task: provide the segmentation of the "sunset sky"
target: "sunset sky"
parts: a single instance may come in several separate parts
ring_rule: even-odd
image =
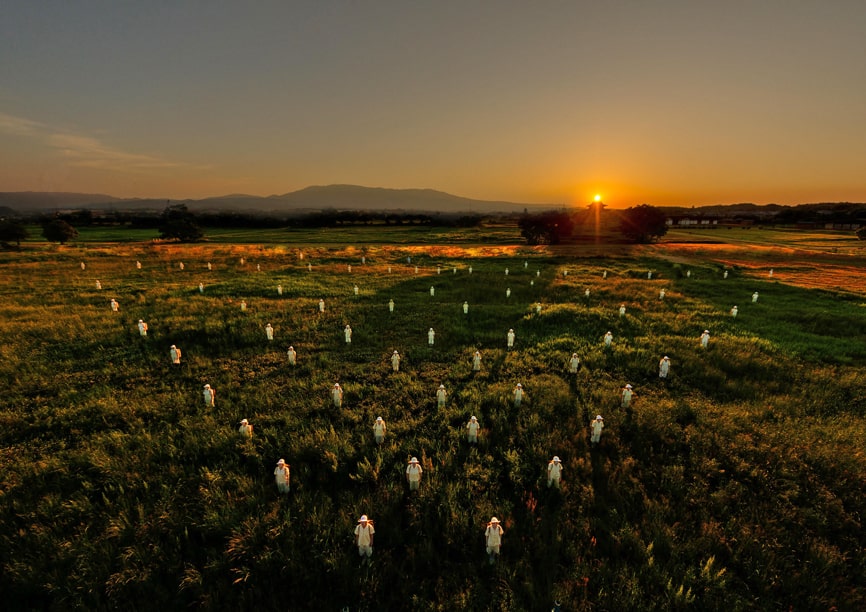
[[[181,198],[246,193],[266,196],[332,182],[394,188],[432,188],[471,198],[584,205],[598,192],[609,206],[710,204],[745,202],[790,204],[827,201],[866,201],[866,2],[862,0],[802,0],[468,1],[199,1],[153,0],[145,2],[11,0],[0,7],[0,191],[74,191],[138,197]]]

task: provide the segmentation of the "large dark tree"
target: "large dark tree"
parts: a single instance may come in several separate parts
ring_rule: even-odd
[[[22,240],[28,239],[28,231],[25,225],[20,220],[12,219],[0,219],[0,242],[5,243],[15,243],[19,247]]]
[[[189,211],[186,205],[182,204],[166,206],[160,217],[160,224],[159,228],[160,236],[165,239],[174,239],[183,242],[194,242],[201,239],[204,235],[196,220],[195,215]]]
[[[574,228],[574,223],[571,215],[565,212],[547,212],[533,215],[523,214],[518,223],[522,235],[530,245],[543,244],[557,244],[571,236]]]
[[[666,224],[667,215],[661,210],[648,204],[643,204],[628,209],[622,212],[620,230],[624,236],[638,243],[648,243],[666,234],[668,228]]]
[[[50,242],[59,242],[61,245],[78,236],[78,232],[75,228],[65,221],[59,218],[53,218],[43,224],[43,229],[42,234],[44,238]]]

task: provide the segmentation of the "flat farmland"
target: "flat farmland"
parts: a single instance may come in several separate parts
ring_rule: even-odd
[[[569,610],[863,609],[866,605],[863,517],[866,513],[866,304],[858,271],[862,251],[759,243],[674,241],[652,246],[523,247],[503,234],[487,240],[472,232],[394,233],[389,242],[359,239],[356,233],[234,234],[196,245],[86,241],[60,248],[26,243],[23,252],[0,254],[0,363],[3,473],[0,479],[0,587],[8,610],[193,608],[211,610],[543,610],[557,598]],[[360,563],[352,532],[362,513],[375,521],[373,561]],[[502,555],[492,566],[484,550],[484,527],[493,515],[503,521]],[[280,496],[272,472],[280,457],[291,465],[291,492]],[[563,488],[547,488],[547,464],[555,454],[563,460]],[[409,492],[404,469],[417,456],[424,470],[419,492]],[[590,445],[588,424],[600,413],[605,425],[599,446]],[[482,426],[477,447],[465,442],[466,424],[474,414]],[[379,415],[389,426],[383,445],[374,443],[372,426]],[[631,407],[621,407],[620,390],[627,382],[635,388]],[[330,390],[337,381],[345,391],[341,409],[331,403]],[[208,383],[216,390],[215,408],[205,406],[201,390]],[[667,354],[673,363],[668,378],[660,379],[657,364]],[[243,417],[255,427],[251,440],[237,435]],[[170,364],[172,343],[184,351],[181,366]],[[520,407],[512,399],[518,382],[527,394]],[[449,393],[444,407],[436,407],[439,384]],[[576,375],[567,370],[573,352],[582,364]],[[394,349],[402,355],[399,373],[390,368]],[[481,371],[471,370],[475,350],[482,354]],[[289,344],[298,352],[297,365],[287,362]],[[515,330],[515,346],[506,349],[507,330]],[[699,335],[709,329],[709,347],[701,349]],[[149,323],[147,337],[139,335],[138,320]]]

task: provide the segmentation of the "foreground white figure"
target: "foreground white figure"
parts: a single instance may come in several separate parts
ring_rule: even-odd
[[[406,476],[409,486],[410,491],[415,491],[419,489],[421,478],[423,471],[417,458],[416,457],[412,457],[406,469]]]
[[[359,294],[359,287],[356,285],[354,285],[353,290],[355,296],[358,296]]]
[[[601,415],[597,415],[596,419],[591,423],[591,443],[593,447],[600,442],[600,438],[604,425],[603,419]]]
[[[626,313],[626,309],[625,305],[621,305],[619,309],[619,315],[620,317],[624,317]]]
[[[492,565],[496,560],[500,553],[501,541],[504,531],[500,525],[500,521],[494,516],[487,525],[485,532],[485,549],[488,555],[489,563]]]
[[[513,348],[514,344],[515,336],[513,329],[509,329],[508,333],[507,334],[507,348]]]
[[[710,337],[710,333],[708,330],[704,330],[704,331],[700,337],[700,343],[702,348],[707,348]]]
[[[290,466],[286,463],[284,459],[280,459],[277,463],[277,465],[274,471],[275,480],[279,494],[287,494],[290,490]]]
[[[363,560],[367,560],[372,556],[375,530],[372,523],[366,515],[362,515],[359,520],[354,532],[355,536],[355,542],[358,548],[359,555]]]
[[[296,361],[297,355],[295,349],[291,346],[290,346],[287,351],[288,360],[289,364],[293,366],[296,365]]]
[[[203,283],[199,283],[198,289],[199,287],[199,291],[202,295],[204,292],[204,287]]]
[[[208,271],[212,271],[212,265],[210,261],[209,263],[208,261],[207,266]]]
[[[558,456],[554,456],[552,460],[548,463],[547,472],[547,485],[549,489],[552,486],[558,489],[560,488],[562,468],[561,461]]]
[[[630,406],[631,401],[633,396],[632,386],[630,384],[626,384],[623,388],[621,392],[621,407],[625,408]]]
[[[660,290],[659,295],[659,299],[663,301],[666,295],[666,291],[664,288]]]
[[[429,290],[431,298],[435,296],[435,287],[433,286],[431,286]]]
[[[726,279],[728,278],[728,270],[724,270],[723,274],[723,278]]]
[[[605,269],[605,271],[603,271],[603,279],[606,279],[608,274],[608,273]]]
[[[119,304],[113,297],[110,301],[110,305],[112,313],[113,312],[118,312],[119,310]]]
[[[102,288],[102,286],[100,280],[96,280],[95,283],[96,290],[101,290]]]
[[[466,300],[463,304],[463,312],[464,314],[468,314],[469,306],[468,302]]]
[[[670,368],[670,360],[668,356],[664,356],[659,363],[659,377],[663,379],[667,378]]]
[[[586,288],[584,294],[586,298],[589,298],[591,293],[589,288]]]
[[[389,312],[393,313],[394,311],[394,303],[393,299],[390,299],[388,304],[389,310]]]
[[[274,331],[272,326],[269,322],[265,328],[266,336],[269,341],[272,341],[274,338]]]
[[[215,405],[215,391],[209,384],[205,384],[203,391],[203,397],[205,406],[213,408]]]
[[[518,383],[515,388],[513,392],[514,398],[514,407],[520,407],[524,398],[524,392],[521,383]]]
[[[138,329],[140,333],[140,336],[144,337],[147,336],[148,328],[148,324],[142,320],[140,319],[139,318],[138,325]]]
[[[373,426],[374,439],[377,445],[381,445],[383,443],[385,434],[387,430],[386,424],[385,423],[381,416],[378,416]]]
[[[573,353],[571,358],[569,362],[569,372],[573,374],[577,373],[579,369],[579,364],[580,362],[577,353]]]
[[[277,286],[277,292],[279,296],[282,296],[283,294],[283,288],[281,284]]]
[[[739,307],[735,306],[730,310],[730,313],[731,317],[736,318],[738,313],[738,308]]]
[[[481,367],[481,353],[476,350],[473,357],[472,366],[473,371],[476,372],[480,371]]]
[[[435,341],[435,333],[433,329],[434,328],[430,328],[428,332],[428,346],[433,346]]]
[[[756,303],[757,302],[759,297],[759,294],[756,290],[752,295],[752,303]]]
[[[181,363],[182,351],[174,345],[171,345],[170,350],[170,355],[172,364],[178,365]]]
[[[247,303],[244,301],[246,300],[242,300],[240,304],[240,308],[242,312],[245,312],[247,308]]]
[[[604,343],[605,347],[610,347],[612,343],[613,336],[611,332],[609,330],[604,336]]]
[[[320,313],[324,313],[325,311],[325,303],[323,299],[320,299],[318,304],[318,308]]]
[[[391,357],[392,372],[398,372],[399,370],[401,358],[397,350],[395,350]]]
[[[344,330],[344,334],[345,342],[346,344],[350,344],[352,340],[352,328],[347,324]]]
[[[473,444],[477,444],[477,438],[480,426],[475,416],[473,415],[468,423],[466,427],[467,431],[467,439],[468,443]]]
[[[436,394],[437,402],[437,407],[440,408],[444,407],[446,403],[447,393],[444,384],[440,384]]]
[[[506,290],[506,297],[509,298],[511,294],[511,290],[512,289],[508,288]]]
[[[333,388],[331,392],[333,404],[335,408],[342,408],[343,391],[339,383],[335,383]]]
[[[253,427],[246,418],[245,418],[240,421],[238,432],[240,436],[247,439],[252,438],[253,432]]]
[[[691,271],[689,270],[687,270],[686,275],[687,278],[690,278],[691,274]]]

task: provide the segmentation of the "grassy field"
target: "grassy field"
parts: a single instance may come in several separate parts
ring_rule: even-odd
[[[355,231],[234,236],[245,243],[178,245],[84,243],[0,254],[0,359],[3,476],[0,480],[0,587],[7,610],[199,608],[210,610],[546,610],[559,598],[565,610],[856,610],[866,608],[865,498],[866,472],[866,294],[788,283],[774,251],[668,244],[603,258],[594,248],[562,258],[551,250],[469,240],[470,233],[400,233],[391,245],[365,243]],[[369,568],[360,564],[351,533],[362,512],[376,521],[375,551]],[[502,557],[491,567],[484,551],[483,528],[493,514],[504,522]],[[272,473],[279,457],[292,465],[292,491],[279,496]],[[425,469],[419,493],[409,493],[403,471],[414,455]],[[554,454],[563,459],[563,489],[546,488],[546,464]],[[479,446],[469,447],[462,434],[471,414],[482,424]],[[589,445],[589,421],[602,413],[606,426],[598,448]],[[377,415],[389,424],[384,445],[376,447],[371,430]],[[338,380],[346,392],[342,410],[332,407],[328,391]],[[631,409],[619,407],[619,389],[628,382],[636,389]],[[200,391],[206,382],[216,389],[216,408],[205,408]],[[669,379],[659,380],[657,366],[663,354],[673,361]],[[434,392],[441,382],[450,393],[446,407],[437,409]],[[256,427],[251,441],[236,434],[241,417]],[[171,343],[185,352],[181,367],[169,364]],[[528,395],[520,409],[511,400],[518,381]],[[403,357],[400,373],[391,372],[389,357],[396,348]],[[471,356],[477,348],[483,354],[482,372],[472,373]],[[573,351],[583,364],[576,376],[566,370]],[[845,263],[810,258],[816,271]],[[710,347],[702,350],[697,339],[705,328],[711,331]],[[517,332],[514,351],[504,348],[507,329]],[[286,362],[288,344],[298,351],[298,365]],[[148,337],[139,337],[138,319],[149,322]],[[610,350],[601,341],[608,329],[615,335]],[[347,323],[354,331],[350,346],[342,338]],[[276,329],[273,343],[264,336],[267,322]],[[426,345],[430,326],[437,332],[434,347]]]

